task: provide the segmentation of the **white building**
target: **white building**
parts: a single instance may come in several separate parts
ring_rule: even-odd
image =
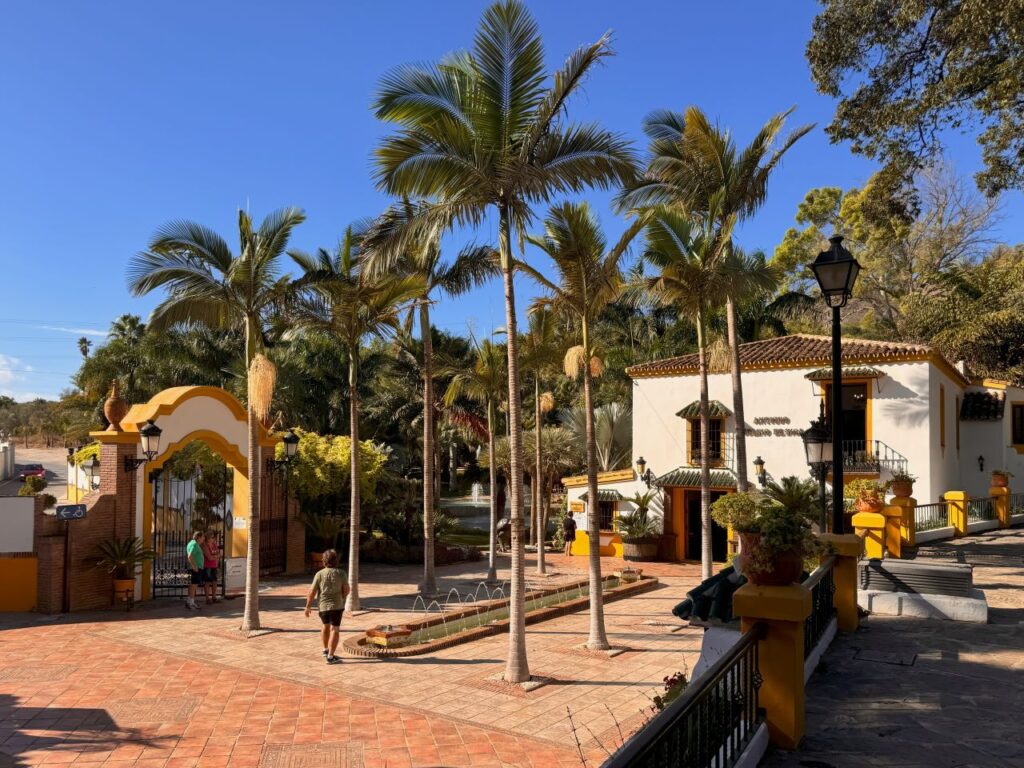
[[[992,469],[1011,471],[1011,489],[1024,490],[1024,389],[1000,381],[971,379],[966,371],[925,345],[850,339],[842,343],[845,477],[873,477],[885,481],[900,468],[917,477],[913,494],[920,504],[938,501],[946,490],[963,490],[974,496],[987,496]],[[633,380],[633,461],[643,457],[664,493],[652,512],[664,515],[667,538],[661,556],[672,559],[699,559],[699,382],[696,353],[634,366],[627,371]],[[822,336],[794,335],[740,345],[747,441],[748,479],[755,480],[754,459],[762,457],[768,478],[809,477],[801,434],[819,414],[823,402],[831,414],[831,339]],[[726,371],[709,374],[713,498],[735,490],[735,425],[731,374]],[[602,475],[599,502],[604,527],[618,512],[633,509],[625,499],[646,488],[632,470]],[[581,531],[586,529],[585,478],[565,478],[568,499]],[[718,529],[713,540],[716,559],[725,559],[725,531]]]

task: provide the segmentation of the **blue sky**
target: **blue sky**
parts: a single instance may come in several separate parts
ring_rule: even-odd
[[[386,130],[368,111],[378,77],[400,63],[430,61],[470,43],[484,1],[347,3],[306,0],[283,2],[88,3],[55,1],[8,5],[0,32],[0,282],[0,394],[56,397],[80,362],[75,340],[84,333],[99,343],[110,321],[125,311],[147,316],[157,298],[133,299],[125,289],[125,264],[159,225],[171,218],[192,218],[217,229],[233,244],[237,209],[246,206],[257,217],[286,204],[304,207],[309,218],[293,238],[295,247],[333,246],[348,221],[380,212],[387,201],[370,182],[371,151]],[[863,184],[874,165],[827,141],[822,129],[832,116],[833,102],[813,91],[803,53],[817,4],[809,0],[781,3],[578,0],[532,1],[553,67],[572,49],[612,28],[617,56],[594,75],[571,110],[575,119],[596,119],[643,144],[640,121],[653,108],[699,105],[746,141],[768,116],[795,104],[793,125],[815,121],[819,127],[794,148],[771,183],[768,202],[738,235],[744,247],[772,249],[792,222],[797,204],[812,186]],[[480,334],[504,323],[500,284],[437,306],[434,321],[447,331],[464,332],[469,322]],[[959,172],[973,173],[979,158],[972,138],[955,139],[948,154]],[[1007,197],[1000,237],[1021,240],[1020,194]],[[607,193],[588,194],[613,237],[622,225],[609,213]],[[495,233],[486,227],[470,236],[481,242],[493,241]],[[523,281],[520,305],[535,291]],[[450,250],[471,235],[450,237]]]

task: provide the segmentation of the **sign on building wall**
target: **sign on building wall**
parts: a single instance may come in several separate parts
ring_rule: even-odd
[[[569,509],[574,513],[580,512],[581,513],[585,511],[585,506],[584,502],[580,501],[571,501],[569,505]]]
[[[225,591],[229,593],[234,592],[244,591],[246,578],[246,557],[240,557],[238,558],[227,558],[225,561]]]

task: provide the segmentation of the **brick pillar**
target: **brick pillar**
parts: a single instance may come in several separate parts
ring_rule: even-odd
[[[905,497],[895,496],[891,502],[892,506],[898,507],[902,510],[901,528],[900,532],[902,541],[907,547],[913,547],[916,545],[915,534],[915,513],[917,502],[915,498],[911,497]]]
[[[1001,528],[1008,528],[1011,524],[1009,502],[1009,488],[1005,487],[994,486],[990,488],[989,492],[995,512]]]
[[[290,575],[299,574],[305,572],[305,526],[299,516],[299,506],[297,501],[292,498],[289,491],[288,506],[287,543],[286,573]]]
[[[886,519],[883,514],[872,512],[859,512],[853,515],[852,522],[856,533],[864,536],[864,556],[869,559],[880,559],[884,556],[885,548],[885,539]]]
[[[949,525],[954,528],[954,536],[958,538],[966,535],[967,519],[967,508],[968,494],[963,491],[949,491],[944,494],[943,499],[948,503]]]
[[[805,723],[804,650],[804,624],[812,609],[811,591],[799,583],[784,587],[758,586],[748,583],[735,592],[733,598],[733,613],[741,617],[741,629],[745,632],[750,631],[757,622],[765,625],[765,633],[758,646],[758,663],[763,682],[759,692],[759,703],[764,708],[771,741],[782,749],[791,750],[798,747],[804,736]]]
[[[141,511],[136,509],[136,488],[139,481],[139,473],[146,471],[145,465],[131,472],[125,472],[125,457],[136,458],[138,449],[138,443],[102,442],[100,454],[100,493],[114,497],[113,519],[110,536],[122,539],[135,536],[137,518]]]
[[[836,557],[833,573],[835,588],[834,601],[837,617],[837,629],[842,632],[855,632],[859,626],[859,617],[857,600],[858,580],[857,568],[863,549],[863,543],[860,537],[854,534],[841,535],[827,534],[818,537],[829,546],[830,550]]]

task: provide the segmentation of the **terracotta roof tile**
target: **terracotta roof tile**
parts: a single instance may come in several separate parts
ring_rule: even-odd
[[[826,336],[798,334],[746,343],[739,345],[741,367],[751,370],[789,363],[791,367],[811,367],[831,363],[831,339]],[[860,339],[847,339],[842,342],[842,358],[853,363],[879,362],[924,359],[936,352],[927,345]],[[627,369],[627,374],[634,378],[694,374],[698,373],[698,357],[696,353],[640,364]]]
[[[964,394],[959,416],[961,421],[998,421],[1002,419],[1004,413],[1005,399],[997,393],[981,392],[968,392]]]
[[[661,476],[655,481],[658,486],[665,487],[678,487],[699,488],[701,484],[701,470],[688,467],[678,467]],[[736,488],[736,476],[729,470],[711,470],[711,488]]]
[[[732,416],[732,412],[718,400],[710,400],[708,404],[709,408],[709,416],[712,418],[723,418]],[[686,419],[700,418],[700,400],[695,400],[676,413],[677,416]]]

